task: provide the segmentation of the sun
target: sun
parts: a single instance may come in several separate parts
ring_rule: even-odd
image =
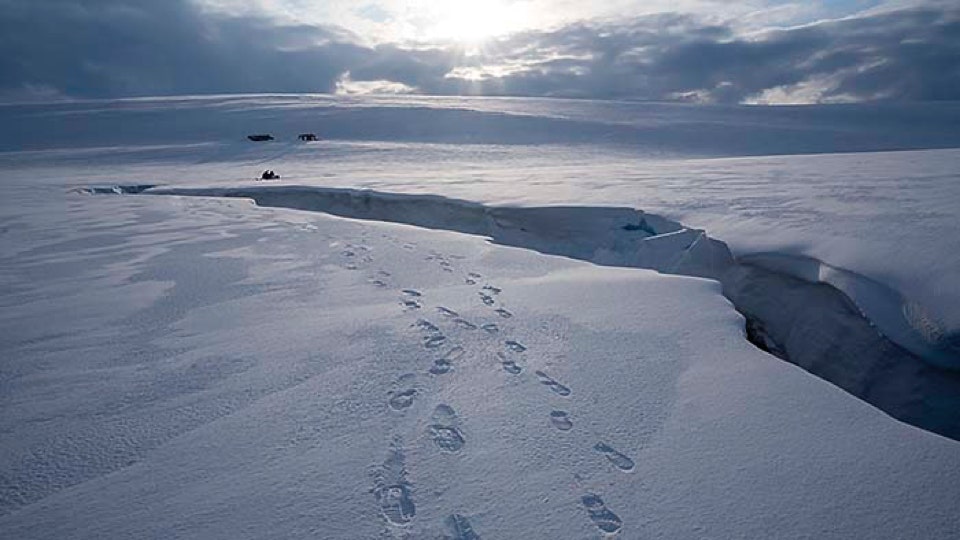
[[[480,44],[490,39],[518,30],[526,24],[528,19],[521,5],[503,0],[447,0],[435,3],[430,25],[426,32],[427,38],[456,41],[466,44]]]

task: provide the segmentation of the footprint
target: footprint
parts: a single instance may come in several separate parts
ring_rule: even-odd
[[[596,451],[602,454],[615,466],[620,470],[624,472],[630,472],[635,468],[635,462],[625,455],[617,451],[613,448],[603,442],[599,442],[593,447]]]
[[[435,424],[430,426],[431,435],[435,443],[441,450],[452,453],[456,453],[460,451],[465,444],[465,440],[459,430],[455,427],[445,426]]]
[[[513,317],[512,313],[502,308],[498,309],[494,311],[503,318],[508,319]]]
[[[622,520],[615,514],[607,508],[600,496],[593,494],[587,494],[581,498],[582,503],[587,510],[590,518],[597,527],[606,534],[613,534],[619,532],[622,527]]]
[[[485,285],[482,290],[488,291],[494,295],[498,295],[503,291],[500,288],[489,285]]]
[[[441,375],[449,373],[453,371],[453,367],[452,363],[448,360],[444,359],[438,359],[434,361],[434,365],[430,368],[429,373],[433,375]]]
[[[441,347],[445,343],[447,339],[444,335],[441,334],[439,335],[428,336],[423,339],[423,346],[429,349],[433,349]]]
[[[453,371],[453,362],[460,359],[466,352],[462,347],[456,345],[441,358],[434,361],[434,364],[429,371],[432,375],[442,375]]]
[[[375,280],[370,280],[370,283],[379,288],[384,288],[388,287],[388,284],[382,280],[378,279],[373,279]]]
[[[439,334],[440,332],[439,327],[424,319],[418,319],[412,326],[419,328],[422,331],[430,333]]]
[[[405,289],[400,292],[405,295],[411,297],[415,297],[417,298],[422,296],[422,293],[418,291],[411,289]]]
[[[561,411],[551,411],[550,416],[551,422],[553,426],[562,431],[572,430],[573,424],[569,417],[568,413]]]
[[[391,273],[383,270],[381,270],[377,272],[377,275],[381,277],[391,277],[392,275]]]
[[[453,323],[463,328],[470,330],[476,330],[478,327],[474,324],[466,320],[458,318],[453,321]]]
[[[447,530],[444,536],[444,540],[480,540],[480,537],[473,529],[467,518],[459,514],[452,514],[443,521]]]
[[[542,371],[535,371],[536,375],[539,377],[541,384],[548,386],[551,390],[561,396],[566,397],[571,394],[571,390],[550,377]]]
[[[527,347],[516,341],[512,340],[509,340],[505,342],[506,347],[510,350],[517,353],[521,353],[526,351]]]
[[[392,392],[389,394],[390,398],[388,402],[391,409],[399,411],[409,408],[413,404],[417,391],[414,389],[409,389],[399,392]]]
[[[518,375],[522,372],[522,368],[513,360],[508,359],[506,355],[501,352],[497,353],[498,358],[500,358],[502,367],[509,373],[514,375]]]
[[[517,375],[522,372],[522,368],[513,361],[512,360],[502,361],[502,365],[504,370],[513,375]]]
[[[437,311],[446,317],[451,318],[459,318],[459,314],[456,312],[447,308],[441,306],[437,308]]]
[[[449,351],[444,355],[443,359],[452,362],[458,360],[464,356],[466,352],[464,348],[459,346],[455,346]]]
[[[416,512],[415,506],[408,486],[403,483],[386,486],[375,491],[376,498],[380,504],[382,514],[388,522],[394,525],[401,526],[409,524],[415,516]]]
[[[406,471],[402,446],[400,440],[395,440],[387,458],[375,475],[375,485],[374,494],[384,517],[391,525],[402,526],[409,524],[417,513],[413,500],[411,486],[406,480]]]
[[[493,306],[495,303],[495,299],[491,296],[481,292],[479,293],[478,293],[483,303],[488,306]]]
[[[495,334],[499,332],[499,326],[495,323],[488,323],[481,326],[481,329],[491,334]]]
[[[477,281],[469,277],[467,278],[465,278],[465,283],[468,285],[476,285],[477,283]]]
[[[422,305],[418,302],[414,300],[402,300],[401,304],[405,310],[418,310],[422,308]]]
[[[467,276],[473,279],[481,279],[483,276],[481,274],[473,272],[469,272]]]
[[[442,404],[437,406],[432,416],[434,423],[429,426],[429,431],[434,442],[443,451],[453,453],[459,452],[465,445],[466,441],[459,429],[456,426],[458,419],[454,410],[448,405]]]

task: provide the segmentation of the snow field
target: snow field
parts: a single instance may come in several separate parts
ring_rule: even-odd
[[[18,312],[50,315],[48,299],[89,326],[81,333],[55,334],[58,324],[32,325],[34,336],[9,346],[17,359],[37,343],[72,360],[17,363],[19,383],[6,398],[6,431],[16,433],[17,446],[4,448],[3,468],[31,474],[15,487],[27,504],[8,501],[0,529],[17,538],[164,536],[204,538],[304,537],[592,538],[616,531],[622,537],[762,536],[843,538],[868,533],[876,537],[949,537],[958,527],[954,512],[956,444],[901,424],[800,370],[753,349],[742,337],[742,322],[711,281],[600,267],[497,245],[457,234],[254,207],[243,201],[168,197],[77,197],[84,199],[62,223],[87,222],[55,250],[19,250],[18,265],[52,288],[17,298]],[[144,304],[114,293],[122,267],[139,287],[156,290]],[[88,291],[57,290],[55,283],[64,266],[85,271]],[[125,215],[130,224],[115,249],[106,248],[95,237]],[[68,443],[76,462],[43,453]],[[128,441],[130,453],[118,457],[116,440]],[[89,311],[90,294],[110,307]],[[38,387],[57,391],[38,400]]]
[[[887,326],[905,323],[931,345],[953,347],[958,327],[957,140],[955,105],[764,109],[536,100],[341,100],[311,96],[223,96],[0,107],[9,128],[0,135],[0,338],[0,535],[5,538],[739,538],[954,538],[959,536],[957,443],[897,421],[858,399],[898,398],[885,409],[902,416],[931,406],[953,410],[954,393],[906,365],[858,311]],[[240,198],[83,195],[76,187],[160,185],[183,194],[201,187],[240,192],[255,186],[279,206],[292,206],[289,185],[389,192],[393,197],[319,197],[302,208],[343,215],[260,207]],[[805,370],[842,382],[846,392],[747,343],[745,322],[721,291],[751,309],[780,315],[748,328],[758,339],[775,338]],[[712,256],[715,238],[727,243],[742,272],[718,282],[593,263],[711,276],[730,261]],[[285,179],[269,188],[251,179],[269,167]],[[314,130],[327,140],[300,145],[283,137]],[[258,146],[242,138],[270,130],[281,140]],[[818,361],[824,351],[858,360],[852,365]],[[841,288],[860,304],[827,294],[822,281]],[[842,150],[860,154],[783,155]],[[352,218],[397,221],[441,230]]]

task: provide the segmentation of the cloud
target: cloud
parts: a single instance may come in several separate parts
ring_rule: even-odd
[[[333,92],[340,75],[370,52],[352,43],[349,35],[338,29],[315,26],[277,26],[268,19],[252,17],[228,17],[205,14],[185,0],[0,0],[0,77],[3,87],[47,86],[74,97],[92,97],[229,92],[306,91]]]
[[[618,25],[577,24],[552,32],[517,35],[502,42],[486,56],[468,79],[424,82],[420,87],[429,93],[464,92],[484,94],[543,95],[578,97],[658,99],[691,99],[724,103],[751,101],[764,96],[768,103],[779,94],[806,97],[806,101],[913,100],[960,100],[960,10],[916,8],[738,36],[730,26],[704,25],[696,17],[676,15],[649,16]],[[513,64],[507,75],[496,75],[496,68]]]
[[[524,31],[491,42],[479,50],[468,51],[449,45],[363,44],[370,42],[341,28],[323,25],[282,23],[262,15],[233,15],[202,9],[189,0],[0,0],[0,97],[33,94],[102,97],[218,93],[291,92],[417,92],[425,94],[552,96],[610,99],[666,99],[726,103],[764,103],[886,100],[960,100],[960,9],[939,2],[882,10],[800,26],[745,33],[736,23],[715,23],[690,14],[656,14],[615,21],[582,21],[551,30]]]

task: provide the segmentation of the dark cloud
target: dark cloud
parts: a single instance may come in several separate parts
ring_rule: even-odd
[[[14,91],[26,86],[53,88],[70,96],[85,97],[231,92],[308,91],[331,92],[341,74],[369,54],[368,50],[353,44],[341,30],[312,26],[278,26],[265,19],[216,16],[202,13],[186,0],[0,0],[0,80],[5,90]]]
[[[619,23],[580,23],[550,31],[524,32],[489,44],[477,55],[451,48],[406,48],[399,45],[365,46],[347,32],[333,27],[279,25],[266,18],[224,16],[202,12],[187,0],[0,0],[0,94],[15,95],[32,92],[83,97],[256,92],[333,92],[348,71],[351,81],[393,81],[427,94],[459,94],[578,97],[629,99],[690,99],[719,102],[742,102],[771,94],[809,100],[960,100],[960,9],[926,7],[851,18],[745,36],[726,26],[705,24],[694,17],[674,14],[647,16]]]

